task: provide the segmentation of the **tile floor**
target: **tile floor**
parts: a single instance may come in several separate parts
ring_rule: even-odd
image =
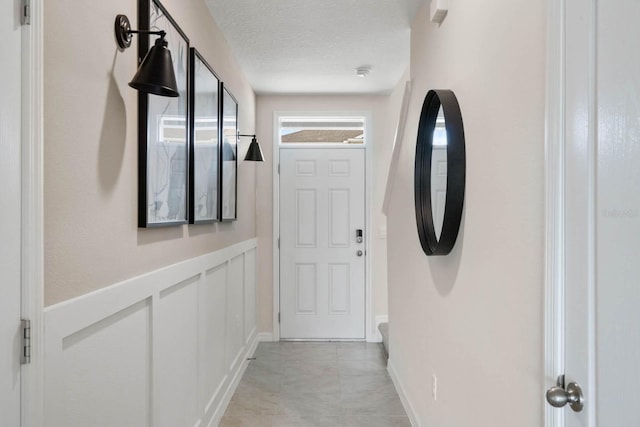
[[[251,361],[220,423],[221,427],[411,427],[410,423],[386,370],[386,361],[382,352],[381,344],[354,342],[281,342],[277,343],[260,343],[254,355],[255,359]]]

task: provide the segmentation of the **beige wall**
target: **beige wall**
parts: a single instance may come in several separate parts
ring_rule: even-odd
[[[390,337],[391,362],[421,425],[445,427],[508,426],[542,426],[543,400],[543,247],[544,225],[543,187],[544,183],[545,16],[544,3],[524,0],[501,0],[491,1],[457,0],[451,2],[447,18],[440,27],[428,21],[428,4],[416,18],[412,30],[411,71],[413,91],[403,148],[388,218]],[[465,206],[462,228],[453,252],[446,257],[427,257],[421,250],[416,229],[413,196],[413,167],[418,119],[423,99],[429,88],[451,88],[456,94],[461,106],[466,136],[467,170]],[[433,375],[437,376],[438,391],[437,400],[432,397]]]
[[[387,315],[387,299],[386,240],[380,236],[380,230],[386,227],[386,219],[381,213],[389,161],[402,93],[395,92],[390,96],[383,95],[371,96],[257,96],[257,135],[264,152],[266,163],[257,169],[257,203],[259,215],[257,219],[257,232],[259,240],[258,327],[259,332],[272,332],[273,306],[273,254],[272,250],[273,234],[273,182],[272,178],[273,144],[273,124],[274,112],[328,112],[369,111],[373,120],[372,157],[373,196],[371,205],[372,211],[372,229],[370,233],[372,248],[372,262],[373,310],[375,315]]]
[[[137,92],[127,86],[136,69],[137,41],[126,52],[118,52],[112,27],[117,13],[125,13],[137,28],[137,0],[80,3],[69,0],[60,0],[48,4],[45,10],[45,70],[45,159],[45,301],[49,305],[110,285],[124,279],[227,246],[255,236],[255,164],[240,161],[238,175],[238,222],[223,224],[173,227],[147,230],[137,228]],[[163,0],[164,4],[190,38],[191,44],[199,50],[238,99],[240,128],[243,133],[253,133],[255,120],[255,96],[202,0]],[[240,150],[245,152],[249,142],[242,140]]]

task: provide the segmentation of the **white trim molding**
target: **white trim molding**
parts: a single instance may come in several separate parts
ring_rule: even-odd
[[[145,274],[45,309],[45,418],[49,427],[90,425],[98,418],[110,425],[169,425],[214,426],[219,422],[258,342],[256,327],[256,239],[251,239],[226,248]]]
[[[22,397],[22,427],[40,427],[44,425],[43,410],[44,353],[43,348],[44,264],[44,235],[43,216],[44,208],[43,185],[43,126],[43,99],[44,95],[43,82],[43,0],[30,0],[30,25],[22,26],[23,59],[22,66],[24,78],[22,92],[23,96],[22,125],[22,230],[22,317],[31,320],[31,363],[21,368]]]
[[[545,338],[544,343],[545,359],[542,397],[550,386],[554,384],[558,375],[564,373],[564,346],[565,340],[564,329],[564,287],[565,249],[564,245],[565,201],[565,142],[564,138],[565,118],[565,52],[565,0],[547,0],[548,19],[546,92],[545,191],[546,200],[545,275]],[[544,427],[560,427],[564,425],[563,413],[544,403]]]
[[[558,411],[545,403],[545,427],[561,427],[568,424],[595,425],[597,404],[596,375],[596,246],[597,110],[597,38],[598,2],[594,0],[548,0],[546,143],[546,252],[545,279],[545,368],[542,394],[555,383],[557,376],[566,374],[569,381],[577,380],[581,383],[587,404],[578,419],[569,416],[567,411]]]

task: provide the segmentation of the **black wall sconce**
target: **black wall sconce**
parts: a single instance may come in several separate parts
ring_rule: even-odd
[[[250,135],[238,134],[238,137],[251,137],[252,139],[244,160],[247,161],[252,161],[263,162],[264,160],[261,148],[258,143],[255,135]]]
[[[115,35],[118,46],[122,50],[130,47],[133,34],[142,34],[157,35],[161,36],[155,42],[155,44],[146,55],[129,85],[133,88],[143,92],[161,96],[174,97],[179,96],[173,64],[167,41],[165,39],[166,33],[162,31],[132,30],[129,19],[125,15],[119,14],[115,20]]]

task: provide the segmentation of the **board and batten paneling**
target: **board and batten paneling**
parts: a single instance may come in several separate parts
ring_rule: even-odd
[[[157,270],[45,309],[45,416],[50,427],[86,426],[177,427],[214,426],[219,420],[246,365],[246,358],[252,354],[257,344],[256,321],[256,239],[251,239],[215,252]]]

